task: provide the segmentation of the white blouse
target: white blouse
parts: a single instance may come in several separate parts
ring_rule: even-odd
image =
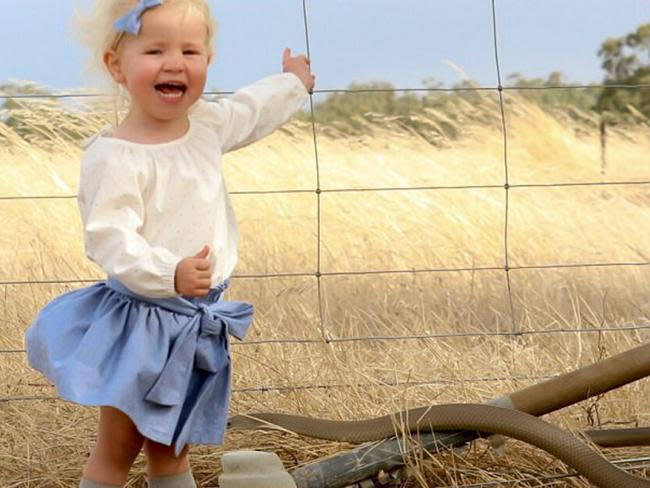
[[[177,297],[174,281],[176,267],[181,259],[196,255],[206,243],[212,248],[209,258],[213,265],[212,286],[218,285],[230,276],[236,266],[238,237],[237,225],[221,170],[221,154],[239,148],[268,135],[288,120],[308,100],[308,94],[302,82],[292,72],[269,76],[240,90],[231,96],[214,102],[198,101],[189,111],[190,128],[184,136],[166,143],[143,144],[110,137],[110,128],[105,128],[89,141],[82,161],[78,197],[79,208],[84,227],[84,244],[87,257],[134,292],[149,297]]]

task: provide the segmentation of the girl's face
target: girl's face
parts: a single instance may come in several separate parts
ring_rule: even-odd
[[[163,5],[146,11],[141,18],[142,26],[138,36],[125,38],[121,54],[107,57],[107,64],[115,81],[125,85],[131,96],[131,113],[140,117],[142,122],[170,122],[185,118],[189,107],[201,96],[205,85],[207,68],[209,61],[206,44],[207,34],[206,22],[201,13],[196,10]]]

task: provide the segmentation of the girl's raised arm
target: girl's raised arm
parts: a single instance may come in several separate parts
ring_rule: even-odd
[[[226,152],[240,148],[257,140],[271,133],[282,125],[298,110],[308,101],[308,93],[302,81],[294,73],[283,73],[266,77],[235,92],[232,96],[214,102],[202,104],[209,112],[206,118],[207,123],[215,129],[220,139],[222,152]]]

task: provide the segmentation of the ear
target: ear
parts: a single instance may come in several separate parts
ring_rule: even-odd
[[[121,68],[120,58],[116,52],[112,48],[104,53],[103,57],[103,61],[105,65],[115,82],[119,84],[123,84],[126,80]]]

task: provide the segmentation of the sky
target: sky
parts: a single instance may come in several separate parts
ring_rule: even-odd
[[[352,82],[388,81],[398,88],[421,88],[425,79],[434,78],[448,87],[467,76],[485,86],[497,86],[493,38],[491,0],[305,0],[312,68],[317,77],[317,89],[345,88]],[[509,74],[520,73],[527,77],[546,77],[553,71],[562,71],[567,82],[578,83],[601,82],[604,75],[597,52],[603,40],[627,34],[643,23],[650,22],[650,0],[495,0],[499,59],[504,82]],[[0,84],[10,79],[34,81],[56,92],[94,86],[81,74],[87,51],[71,35],[71,21],[75,8],[88,9],[91,0],[0,0]],[[209,71],[206,90],[230,91],[281,69],[282,50],[287,46],[295,53],[307,53],[302,0],[208,0],[219,23],[215,59]]]

